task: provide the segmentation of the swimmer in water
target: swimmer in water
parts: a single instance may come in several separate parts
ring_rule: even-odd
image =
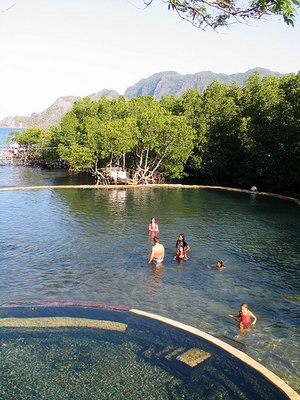
[[[218,260],[216,263],[216,268],[219,270],[226,268],[224,264],[223,260]]]
[[[220,271],[226,268],[226,266],[224,264],[223,260],[219,259],[216,263],[217,264],[209,265],[208,266],[209,270],[210,269],[215,267]]]
[[[161,244],[160,245],[160,240],[159,238],[155,236],[153,240],[154,241],[154,245],[153,245],[151,254],[150,255],[148,263],[159,264],[163,263],[165,252],[164,246]]]

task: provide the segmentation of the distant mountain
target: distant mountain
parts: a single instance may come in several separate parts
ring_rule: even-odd
[[[238,73],[230,75],[219,73],[219,74],[209,71],[205,71],[192,74],[182,75],[174,71],[159,72],[147,78],[143,79],[126,89],[124,96],[129,99],[143,95],[153,96],[154,98],[159,99],[163,96],[168,96],[173,95],[177,97],[182,95],[191,88],[197,89],[202,93],[212,81],[218,81],[229,85],[234,82],[241,86],[248,77],[257,71],[261,77],[272,76],[283,76],[280,73],[261,68],[255,68],[242,73]],[[61,97],[54,102],[50,107],[40,113],[32,113],[30,117],[22,116],[6,117],[0,121],[0,127],[27,128],[33,126],[38,126],[46,129],[55,124],[59,123],[63,115],[72,108],[74,102],[81,97],[68,96],[66,97]],[[104,89],[99,92],[88,95],[94,100],[98,100],[102,97],[106,97],[110,99],[118,99],[119,93],[113,90]]]
[[[67,112],[72,108],[75,101],[81,99],[81,97],[69,96],[65,96],[57,99],[51,106],[40,113],[32,113],[30,117],[22,116],[6,117],[0,121],[0,127],[26,128],[36,126],[46,129],[51,126],[59,123],[63,115]],[[89,97],[94,100],[98,100],[102,97],[106,97],[111,99],[120,97],[116,91],[104,89],[102,91],[95,93],[91,94]]]
[[[33,126],[38,126],[43,128],[47,128],[55,124],[59,123],[60,119],[65,113],[71,109],[74,103],[80,97],[70,96],[65,97],[61,97],[54,102],[51,106],[40,113],[32,113],[30,117],[24,116],[6,117],[0,121],[0,126],[4,127],[25,128]]]
[[[109,99],[117,99],[120,95],[119,93],[113,90],[104,89],[99,92],[95,93],[94,93],[88,96],[93,100],[97,101],[99,100],[103,97],[105,97]]]
[[[257,71],[262,77],[269,76],[283,76],[280,73],[261,68],[254,68],[243,73],[239,73],[228,75],[221,73],[217,74],[210,71],[205,71],[192,74],[182,75],[174,71],[170,71],[157,73],[145,79],[141,80],[132,86],[126,89],[125,93],[125,97],[129,99],[143,95],[153,96],[154,98],[159,99],[163,96],[169,96],[173,95],[180,98],[187,90],[192,88],[197,89],[202,92],[206,89],[211,82],[216,81],[229,85],[234,82],[241,86],[248,77]]]

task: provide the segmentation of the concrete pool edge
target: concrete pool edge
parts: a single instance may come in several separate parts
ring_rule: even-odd
[[[260,373],[264,376],[273,384],[277,387],[283,392],[292,400],[300,400],[300,395],[285,382],[275,374],[258,362],[246,354],[219,339],[196,328],[192,326],[184,324],[174,320],[155,314],[143,311],[136,309],[130,309],[129,311],[137,315],[143,316],[149,318],[154,319],[182,330],[186,331],[202,338],[216,345],[248,365]]]
[[[229,191],[233,192],[246,193],[254,195],[264,196],[276,198],[283,200],[300,204],[300,200],[296,198],[277,194],[276,193],[264,192],[259,191],[253,192],[250,190],[219,186],[199,185],[170,184],[153,184],[149,185],[52,185],[32,186],[10,187],[1,187],[0,191],[21,191],[32,190],[55,189],[110,189],[151,189],[155,188],[176,189],[197,189],[220,190]]]

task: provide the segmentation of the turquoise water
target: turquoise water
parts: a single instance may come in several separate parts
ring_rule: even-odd
[[[300,301],[299,246],[299,205],[269,198],[229,192],[186,189],[170,189],[164,190],[143,188],[123,190],[79,190],[71,189],[13,192],[0,192],[0,266],[1,270],[0,289],[0,304],[17,301],[68,299],[93,300],[129,306],[160,314],[191,325],[221,338],[237,341],[243,350],[284,379],[299,391],[299,305]],[[3,165],[0,168],[0,186],[56,184],[70,182],[66,173]],[[154,214],[159,220],[161,242],[167,247],[165,264],[157,268],[146,265],[150,246],[147,234],[147,223]],[[237,322],[227,315],[238,313],[241,302],[247,302],[258,318],[257,324],[245,335],[240,335]],[[191,247],[190,259],[181,265],[173,261],[174,247],[179,232],[184,232]],[[227,268],[221,271],[209,267],[222,257]]]

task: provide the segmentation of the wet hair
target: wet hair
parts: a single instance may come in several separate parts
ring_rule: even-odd
[[[156,235],[153,239],[154,243],[159,243],[160,240]]]
[[[220,259],[216,262],[219,263],[221,264],[222,267],[224,263],[223,260]]]

